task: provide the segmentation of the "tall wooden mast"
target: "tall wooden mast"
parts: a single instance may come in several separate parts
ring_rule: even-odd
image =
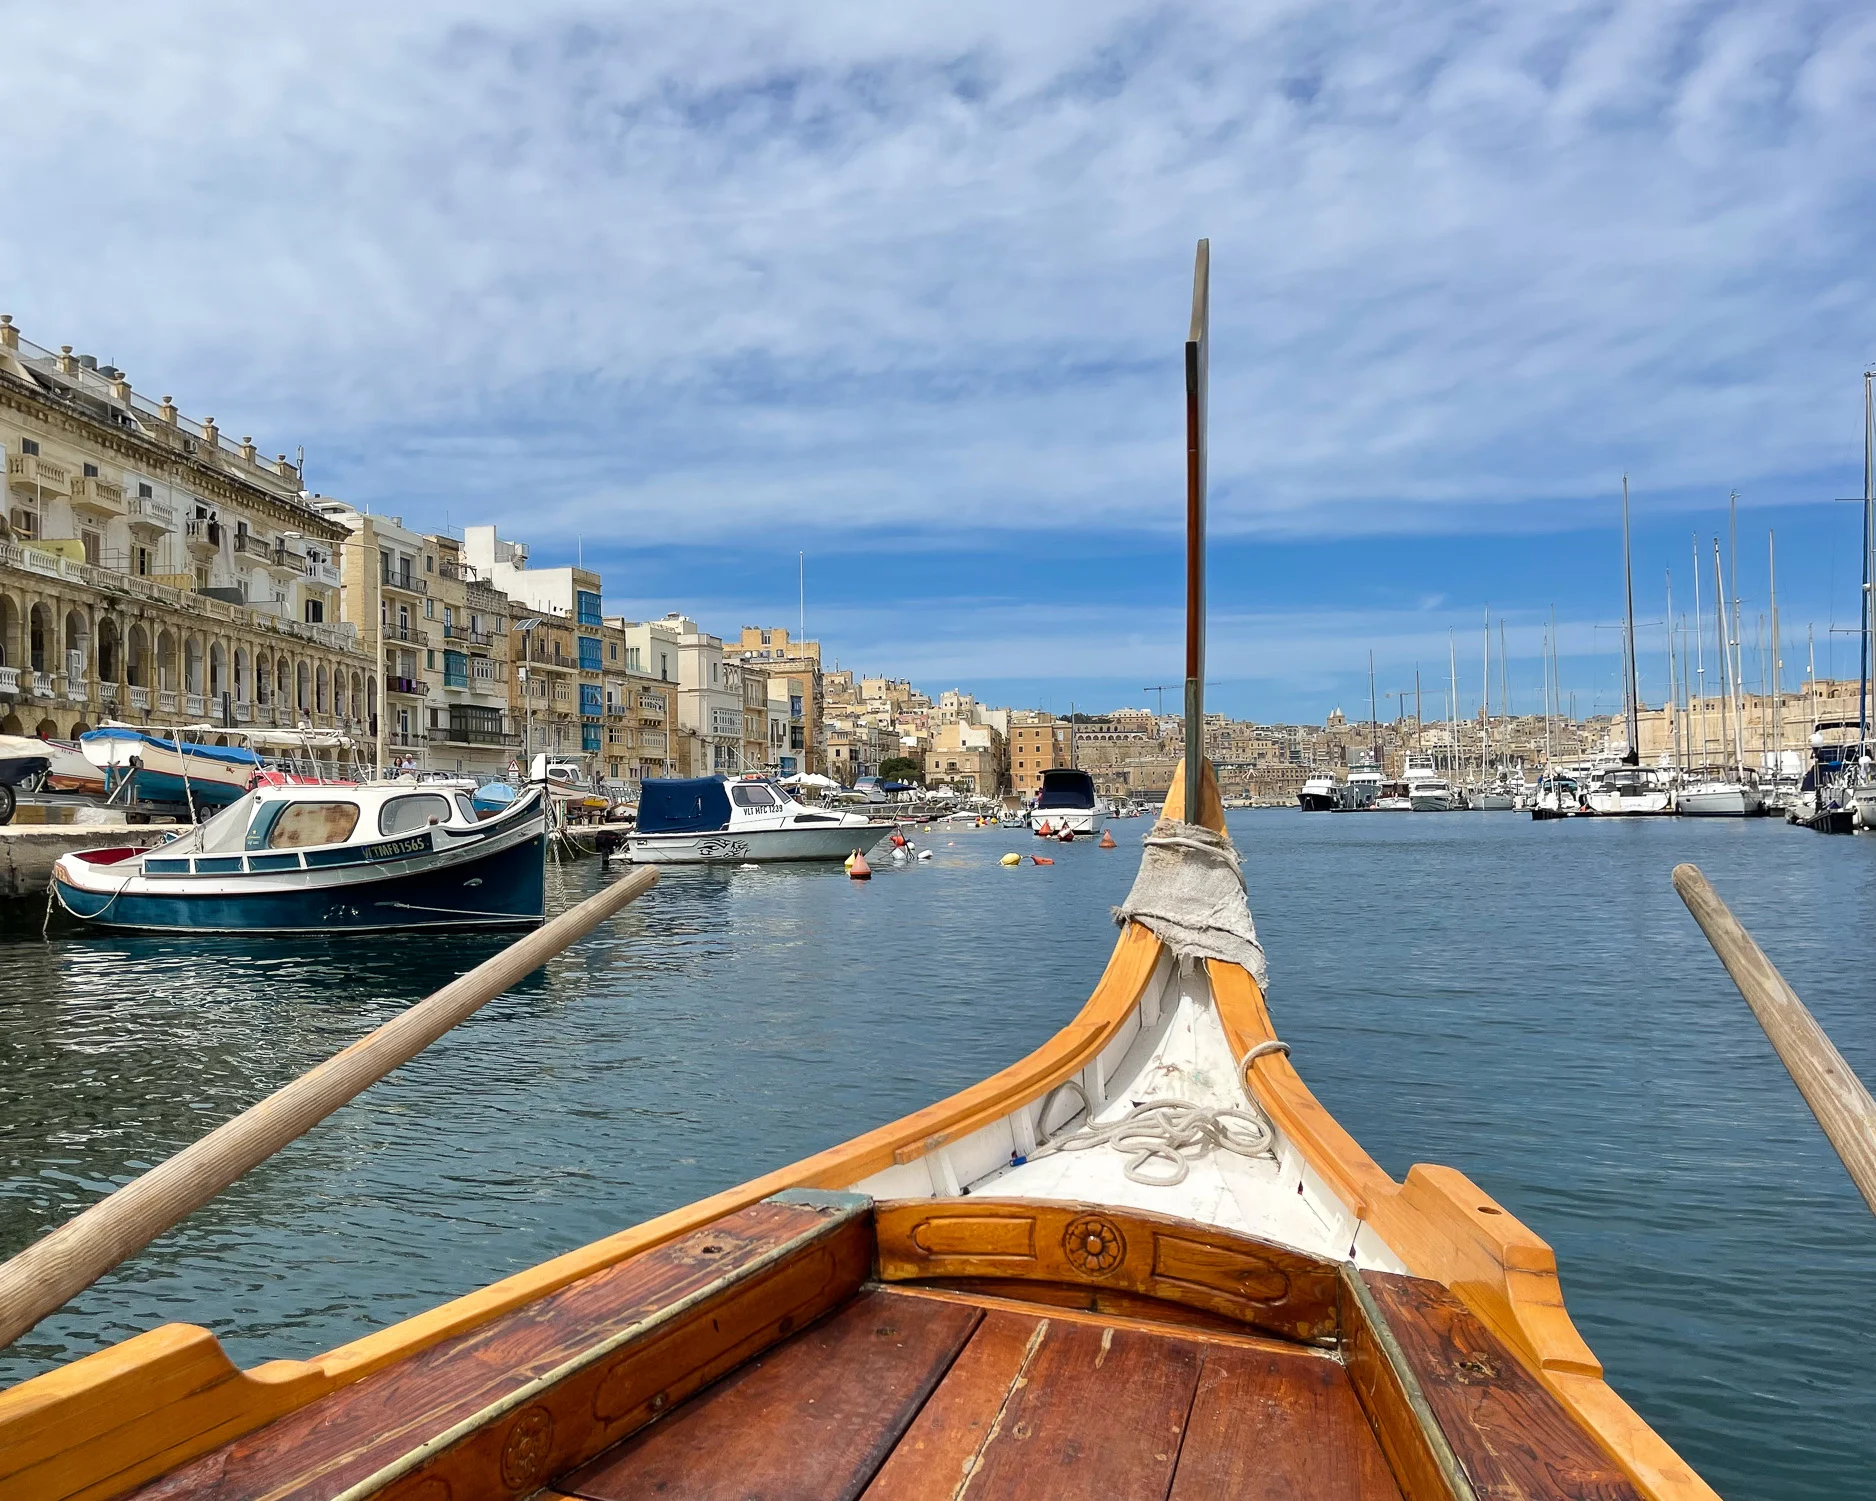
[[[1209,338],[1209,241],[1201,238],[1196,249],[1191,319],[1185,354],[1187,461],[1187,606],[1185,672],[1185,822],[1201,822],[1204,755],[1205,595],[1205,523],[1207,480],[1206,434]]]

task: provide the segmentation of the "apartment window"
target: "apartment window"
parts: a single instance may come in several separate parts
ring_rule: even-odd
[[[147,482],[139,482],[138,487],[138,492],[139,498],[148,499],[153,498],[153,488],[151,484]]]
[[[151,569],[151,559],[150,550],[146,547],[139,546],[133,549],[133,571],[138,576],[149,576]]]
[[[659,674],[660,680],[669,681],[669,668],[668,653],[661,652],[659,656],[660,666]]]
[[[35,439],[23,438],[20,445],[22,454],[36,456],[40,454],[40,445]]]
[[[626,667],[628,671],[641,671],[641,649],[637,647],[628,647],[626,651]]]
[[[434,574],[435,570],[435,559],[433,555],[426,555],[424,560],[426,573]]]
[[[83,530],[81,536],[86,562],[91,565],[96,566],[100,563],[101,543],[100,535],[96,531]]]
[[[435,619],[435,601],[427,597],[424,602],[424,611],[426,619]]]
[[[711,681],[713,685],[719,683],[719,664],[713,662],[711,665]]]
[[[609,643],[609,659],[615,662],[619,659],[619,648],[617,642]]]
[[[98,467],[95,463],[87,462],[82,463],[82,471],[83,477],[92,478],[97,478],[101,475]]]
[[[582,626],[596,627],[602,625],[601,610],[601,598],[597,592],[583,591],[576,591],[576,605],[577,623]]]
[[[11,526],[17,535],[28,540],[36,539],[39,534],[39,517],[35,511],[15,507],[10,513]]]
[[[598,717],[602,715],[604,710],[602,691],[599,685],[591,684],[580,684],[580,711],[583,716]]]
[[[197,592],[207,591],[209,585],[209,569],[205,566],[197,566],[194,571]]]
[[[304,602],[304,619],[306,623],[324,623],[324,601],[318,598],[308,597]]]
[[[453,607],[447,604],[444,607],[443,619],[445,636],[449,635],[453,631],[454,623]]]
[[[436,652],[432,649],[426,649],[425,654],[426,661],[425,664],[427,670],[434,670],[436,666]]]

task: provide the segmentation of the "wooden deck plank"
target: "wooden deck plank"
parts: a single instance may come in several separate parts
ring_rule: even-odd
[[[329,1496],[371,1474],[619,1330],[744,1271],[796,1238],[818,1234],[825,1221],[815,1209],[764,1202],[734,1213],[707,1228],[587,1278],[349,1386],[179,1468],[135,1492],[130,1501],[240,1501],[260,1493],[280,1501]]]
[[[1028,1313],[988,1311],[975,1333],[863,1496],[865,1501],[950,1501],[975,1463],[1050,1323]]]
[[[996,1314],[989,1316],[867,1494],[867,1501],[905,1501],[932,1497],[1037,1498],[1080,1493],[1146,1498],[1167,1496],[1202,1363],[1202,1347],[1181,1340],[1133,1331]]]
[[[1425,1279],[1366,1271],[1361,1279],[1382,1312],[1441,1429],[1480,1501],[1641,1501],[1641,1494],[1615,1462],[1469,1309],[1440,1284]]]
[[[586,1501],[636,1501],[640,1497],[681,1496],[691,1501],[739,1501],[753,1495],[767,1501],[849,1501],[864,1490],[983,1317],[972,1308],[869,1291],[708,1390],[660,1422],[555,1484]]]
[[[1292,1351],[1254,1351],[1214,1345],[1205,1349],[1204,1365],[1175,1474],[1170,1501],[1298,1501],[1400,1501],[1400,1492],[1342,1365],[1332,1357]]]

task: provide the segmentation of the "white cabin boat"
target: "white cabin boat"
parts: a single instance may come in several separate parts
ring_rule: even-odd
[[[1031,816],[1032,825],[1038,826],[1045,821],[1056,834],[1065,831],[1078,835],[1094,835],[1101,831],[1104,821],[1092,778],[1087,772],[1071,768],[1055,768],[1043,772],[1041,789]]]
[[[625,858],[635,863],[736,863],[842,859],[856,850],[869,851],[894,830],[895,824],[859,813],[803,806],[772,780],[756,773],[737,778],[647,779],[642,785],[635,829],[626,841]]]
[[[1762,802],[1757,788],[1747,783],[1726,778],[1717,778],[1698,782],[1682,788],[1678,794],[1675,811],[1684,816],[1719,817],[1746,817],[1758,815],[1762,810]]]
[[[1299,791],[1299,805],[1303,811],[1341,811],[1344,805],[1342,788],[1331,775],[1320,775],[1307,779]]]
[[[54,889],[59,905],[79,920],[107,927],[198,932],[325,933],[537,923],[544,915],[544,822],[540,789],[531,789],[495,818],[479,817],[467,794],[407,783],[266,786],[244,794],[205,823],[156,848],[83,849],[63,855],[54,867]]]
[[[1674,812],[1673,793],[1660,774],[1651,768],[1621,764],[1602,768],[1581,799],[1589,813],[1599,816],[1661,816]]]

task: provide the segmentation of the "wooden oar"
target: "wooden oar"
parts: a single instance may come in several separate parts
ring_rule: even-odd
[[[120,1263],[132,1257],[252,1169],[399,1066],[657,883],[655,867],[639,868],[533,932],[107,1197],[0,1265],[0,1347],[4,1347]]]
[[[1807,1008],[1694,865],[1682,863],[1671,874],[1676,889],[1702,929],[1766,1033],[1851,1178],[1871,1209],[1876,1212],[1876,1103]]]

